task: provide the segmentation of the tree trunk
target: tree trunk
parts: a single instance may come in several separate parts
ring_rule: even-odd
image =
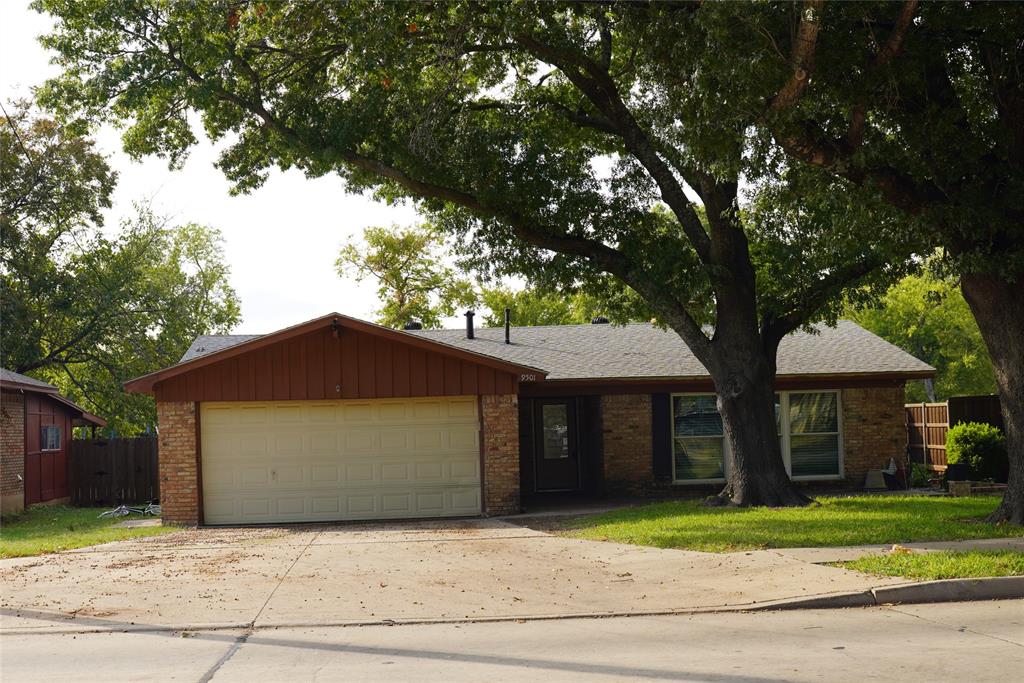
[[[989,521],[1024,525],[1024,279],[1014,283],[993,275],[976,273],[961,276],[961,290],[976,319],[992,360],[1004,422],[1009,460],[1008,486],[1000,507],[990,516]]]
[[[726,486],[718,497],[723,502],[743,507],[756,506],[782,507],[807,505],[811,502],[790,479],[784,465],[776,420],[774,382],[774,345],[766,352],[758,335],[756,345],[738,343],[737,339],[717,339],[718,344],[725,342],[725,348],[716,349],[716,362],[710,370],[718,396],[718,408],[723,420],[724,430],[731,449],[732,465],[728,470]]]

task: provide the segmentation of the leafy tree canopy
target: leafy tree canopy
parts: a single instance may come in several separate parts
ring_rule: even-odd
[[[93,150],[91,140],[21,108],[0,127],[2,219],[5,235],[0,260],[0,365],[54,383],[68,396],[102,417],[120,434],[133,434],[156,422],[152,398],[124,393],[120,384],[129,379],[177,362],[196,335],[227,331],[239,321],[239,302],[229,283],[218,231],[198,225],[171,226],[141,206],[134,218],[123,222],[116,236],[106,236],[99,227],[102,208],[108,206],[115,179],[104,158]]]
[[[363,231],[362,242],[351,240],[343,245],[336,263],[339,275],[353,277],[357,282],[371,276],[378,284],[378,297],[384,304],[377,314],[378,323],[399,329],[411,321],[419,321],[427,328],[441,327],[443,318],[453,316],[459,306],[472,306],[476,297],[472,282],[458,275],[454,269],[445,263],[446,250],[443,237],[429,226],[402,227],[369,227]]]
[[[362,240],[350,240],[343,245],[337,263],[339,275],[353,277],[357,282],[371,277],[378,285],[378,297],[385,305],[376,312],[378,323],[399,329],[411,321],[418,321],[428,328],[441,327],[444,318],[452,316],[461,308],[485,308],[483,326],[501,326],[504,321],[504,308],[510,308],[514,325],[551,325],[589,322],[594,316],[603,315],[622,322],[634,319],[643,308],[642,303],[629,289],[609,279],[600,282],[602,289],[592,288],[591,292],[564,292],[539,286],[517,289],[506,285],[481,283],[479,274],[457,263],[457,257],[442,235],[428,224],[415,226],[369,227],[362,232]]]
[[[976,322],[954,279],[939,277],[930,272],[922,274],[908,276],[892,287],[881,299],[877,307],[849,309],[848,316],[862,326],[935,367],[937,371],[933,393],[930,397],[923,383],[914,382],[907,385],[907,401],[944,400],[952,396],[990,394],[995,392],[995,380],[991,362]]]

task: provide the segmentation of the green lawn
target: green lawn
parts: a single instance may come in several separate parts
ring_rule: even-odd
[[[770,548],[902,543],[916,541],[955,540],[994,537],[1024,536],[1024,528],[992,525],[982,521],[999,503],[998,497],[857,496],[853,497],[823,497],[814,505],[804,508],[742,508],[702,507],[698,501],[672,501],[618,510],[598,515],[579,517],[557,523],[554,531],[582,539],[603,540],[665,548],[676,548],[715,552]]]
[[[97,518],[106,508],[75,508],[59,506],[40,506],[27,509],[20,514],[4,517],[0,523],[0,558],[29,556],[83,547],[107,542],[160,534],[175,530],[171,527],[113,528],[127,518]]]
[[[1024,575],[1024,553],[1015,551],[993,551],[889,553],[879,556],[870,556],[854,561],[836,564],[842,567],[876,575],[904,577],[923,580],[931,580],[955,578],[974,578]]]

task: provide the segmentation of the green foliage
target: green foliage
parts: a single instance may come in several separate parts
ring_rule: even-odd
[[[518,290],[498,287],[484,289],[481,294],[482,303],[485,310],[483,324],[489,327],[497,327],[504,324],[504,308],[510,308],[512,324],[522,326],[534,326],[576,324],[588,323],[594,317],[603,313],[599,300],[584,294],[565,295],[554,291],[545,291],[534,288]]]
[[[920,488],[929,487],[931,483],[931,479],[936,475],[924,465],[917,463],[912,463],[911,468],[909,484],[911,488]]]
[[[995,381],[991,361],[977,324],[954,278],[936,276],[930,267],[922,274],[907,276],[889,289],[873,308],[849,306],[845,315],[862,326],[936,368],[937,374],[934,385],[935,400],[944,400],[952,396],[981,395],[995,393]],[[914,402],[929,400],[921,383],[913,382],[907,386],[907,400]]]
[[[6,121],[2,130],[0,193],[3,197],[4,242],[0,262],[0,362],[4,367],[49,381],[88,410],[107,419],[111,430],[131,436],[156,422],[152,398],[123,393],[122,382],[176,362],[198,334],[228,331],[239,319],[239,303],[227,280],[220,235],[215,229],[191,224],[171,227],[144,206],[111,237],[100,230],[101,209],[108,205],[115,178],[102,157],[92,151],[91,141],[44,118],[34,117],[26,110]]]
[[[1007,475],[1008,457],[1005,437],[997,427],[985,423],[970,422],[956,424],[947,431],[946,447],[947,463],[952,464],[967,464],[976,477],[989,478],[1004,482]]]
[[[408,227],[369,227],[363,231],[362,242],[352,240],[343,245],[336,263],[339,276],[353,276],[357,283],[371,276],[378,284],[378,297],[384,304],[377,314],[377,320],[380,324],[399,329],[413,320],[421,321],[426,328],[436,328],[441,326],[443,318],[452,316],[459,306],[472,306],[476,298],[472,283],[456,274],[455,270],[445,264],[446,251],[443,237],[428,225]]]
[[[58,19],[53,33],[43,39],[65,71],[42,90],[47,103],[64,112],[110,118],[128,125],[124,141],[131,154],[162,154],[177,162],[195,141],[187,126],[188,113],[198,110],[208,136],[228,143],[219,164],[240,192],[259,187],[269,167],[298,168],[313,177],[337,172],[351,192],[370,190],[386,201],[414,200],[453,241],[461,256],[484,276],[522,276],[543,290],[585,291],[611,273],[635,289],[658,318],[700,345],[699,328],[724,312],[748,314],[748,304],[784,333],[817,316],[834,317],[837,294],[850,282],[883,265],[864,240],[849,239],[850,228],[872,201],[844,182],[805,183],[798,194],[833,198],[744,222],[734,210],[738,177],[744,172],[751,111],[739,125],[712,107],[694,108],[693,84],[680,77],[679,60],[696,55],[681,34],[701,28],[694,10],[591,3],[343,3],[147,4],[37,0],[35,6]],[[755,266],[766,296],[756,296],[745,280],[751,276],[745,239],[771,221],[771,233],[758,241]],[[605,109],[588,78],[622,99],[622,116]],[[748,301],[739,307],[720,306],[722,289],[741,290]],[[683,180],[713,212],[683,197]],[[710,239],[722,247],[709,251],[704,242]],[[834,223],[842,238],[828,239]]]
[[[999,551],[974,551],[904,552],[870,555],[854,561],[841,563],[844,568],[882,576],[899,576],[919,580],[935,580],[959,578],[975,578],[1024,575],[1024,552],[1003,550]]]
[[[579,538],[712,552],[722,552],[766,548],[839,546],[1021,536],[1024,532],[1019,526],[990,524],[978,521],[997,508],[998,499],[992,497],[855,496],[819,498],[817,504],[803,508],[764,508],[742,509],[704,506],[695,501],[663,502],[572,519],[562,525],[563,532]]]

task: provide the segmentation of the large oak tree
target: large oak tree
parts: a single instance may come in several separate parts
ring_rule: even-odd
[[[919,250],[943,249],[943,270],[955,272],[991,357],[1006,427],[1011,469],[1007,494],[992,520],[1024,524],[1024,4],[1017,2],[868,2],[844,3],[810,0],[798,3],[708,3],[690,15],[687,48],[663,57],[684,73],[699,73],[709,87],[695,90],[700,106],[716,106],[727,120],[747,120],[757,111],[759,128],[790,157],[870,192],[901,212],[900,228],[920,242]],[[677,16],[670,7],[660,7],[663,17]],[[864,236],[878,241],[878,231]]]
[[[679,40],[677,20],[664,21],[660,9],[612,3],[236,2],[182,3],[39,0],[37,6],[58,18],[44,44],[55,50],[65,73],[48,85],[47,101],[60,110],[127,121],[126,148],[134,154],[163,153],[175,164],[195,141],[189,113],[200,111],[206,134],[228,145],[218,164],[241,192],[259,187],[269,166],[298,167],[312,177],[337,172],[350,192],[373,190],[384,200],[413,199],[481,268],[584,289],[612,274],[637,292],[663,323],[681,336],[715,382],[733,463],[722,498],[741,505],[800,505],[808,500],[786,477],[777,436],[773,392],[777,346],[784,336],[817,317],[835,317],[837,296],[849,284],[890,274],[880,253],[858,235],[865,220],[886,221],[885,214],[823,173],[790,172],[783,161],[749,176],[749,125],[721,121],[715,108],[693,109],[686,79],[659,59]],[[743,189],[775,195],[780,202],[750,202]],[[805,191],[785,192],[791,180]]]

